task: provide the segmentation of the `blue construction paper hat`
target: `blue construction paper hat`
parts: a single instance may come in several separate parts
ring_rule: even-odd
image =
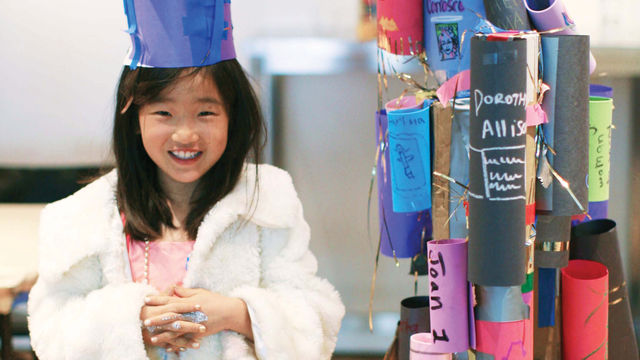
[[[128,27],[127,31],[130,35],[132,44],[125,62],[133,69],[139,66],[164,68],[195,67],[210,65],[236,57],[233,41],[230,8],[230,0],[124,0],[125,13],[127,17]]]

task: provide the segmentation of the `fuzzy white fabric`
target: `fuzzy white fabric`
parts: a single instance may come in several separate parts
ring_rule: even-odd
[[[243,299],[252,309],[252,321],[258,328],[268,359],[329,359],[334,349],[341,320],[345,310],[338,293],[328,282],[316,276],[317,262],[308,249],[309,227],[303,218],[302,207],[289,176],[285,171],[266,165],[259,165],[259,175],[257,201],[252,203],[255,181],[255,165],[247,164],[237,187],[211,209],[200,226],[184,283],[185,287],[200,288]],[[115,201],[115,170],[67,198],[51,204],[43,210],[41,218],[39,279],[30,294],[28,308],[32,346],[40,359],[149,359],[142,340],[139,313],[145,296],[156,292],[151,286],[132,282],[127,272],[126,249],[122,225]],[[251,342],[237,333],[225,331],[203,339],[200,349],[190,349],[180,355],[180,359],[191,360],[203,359],[246,360],[258,358]]]

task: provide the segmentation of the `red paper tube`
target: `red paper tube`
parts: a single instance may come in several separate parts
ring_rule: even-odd
[[[584,260],[570,260],[568,266],[562,269],[562,306],[563,312],[562,316],[563,326],[562,334],[563,348],[563,359],[568,360],[589,358],[590,360],[607,359],[608,325],[608,269],[602,264],[594,261]]]
[[[378,47],[394,54],[401,55],[412,55],[417,54],[423,51],[423,36],[424,30],[423,17],[423,4],[422,0],[378,0],[377,9],[378,31]]]

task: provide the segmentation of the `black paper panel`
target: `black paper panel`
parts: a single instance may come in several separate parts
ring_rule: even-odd
[[[529,30],[532,28],[524,2],[521,0],[484,0],[485,12],[489,21],[496,26],[506,30]]]
[[[525,241],[526,237],[525,214],[525,154],[526,132],[525,114],[526,98],[526,42],[523,38],[509,41],[489,41],[484,37],[477,36],[471,39],[471,96],[470,127],[469,204],[469,281],[484,286],[506,286],[521,285],[525,280]]]
[[[561,268],[568,265],[569,255],[569,249],[568,244],[571,234],[571,216],[538,215],[536,225],[536,249],[534,259],[536,267],[553,268]]]

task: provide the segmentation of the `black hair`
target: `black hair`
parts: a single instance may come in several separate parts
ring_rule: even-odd
[[[201,74],[215,82],[221,95],[229,120],[227,144],[222,156],[200,179],[190,199],[191,208],[183,225],[191,240],[196,238],[198,227],[210,209],[234,188],[240,177],[246,160],[259,163],[261,150],[264,143],[265,128],[258,100],[252,87],[240,64],[234,59],[203,67],[189,68],[138,68],[131,70],[128,66],[124,67],[118,84],[112,142],[118,176],[116,196],[119,209],[127,217],[124,231],[134,239],[158,239],[162,234],[163,225],[169,228],[175,228],[167,197],[159,183],[157,167],[143,147],[138,116],[140,107],[153,101],[165,90],[182,77]]]

